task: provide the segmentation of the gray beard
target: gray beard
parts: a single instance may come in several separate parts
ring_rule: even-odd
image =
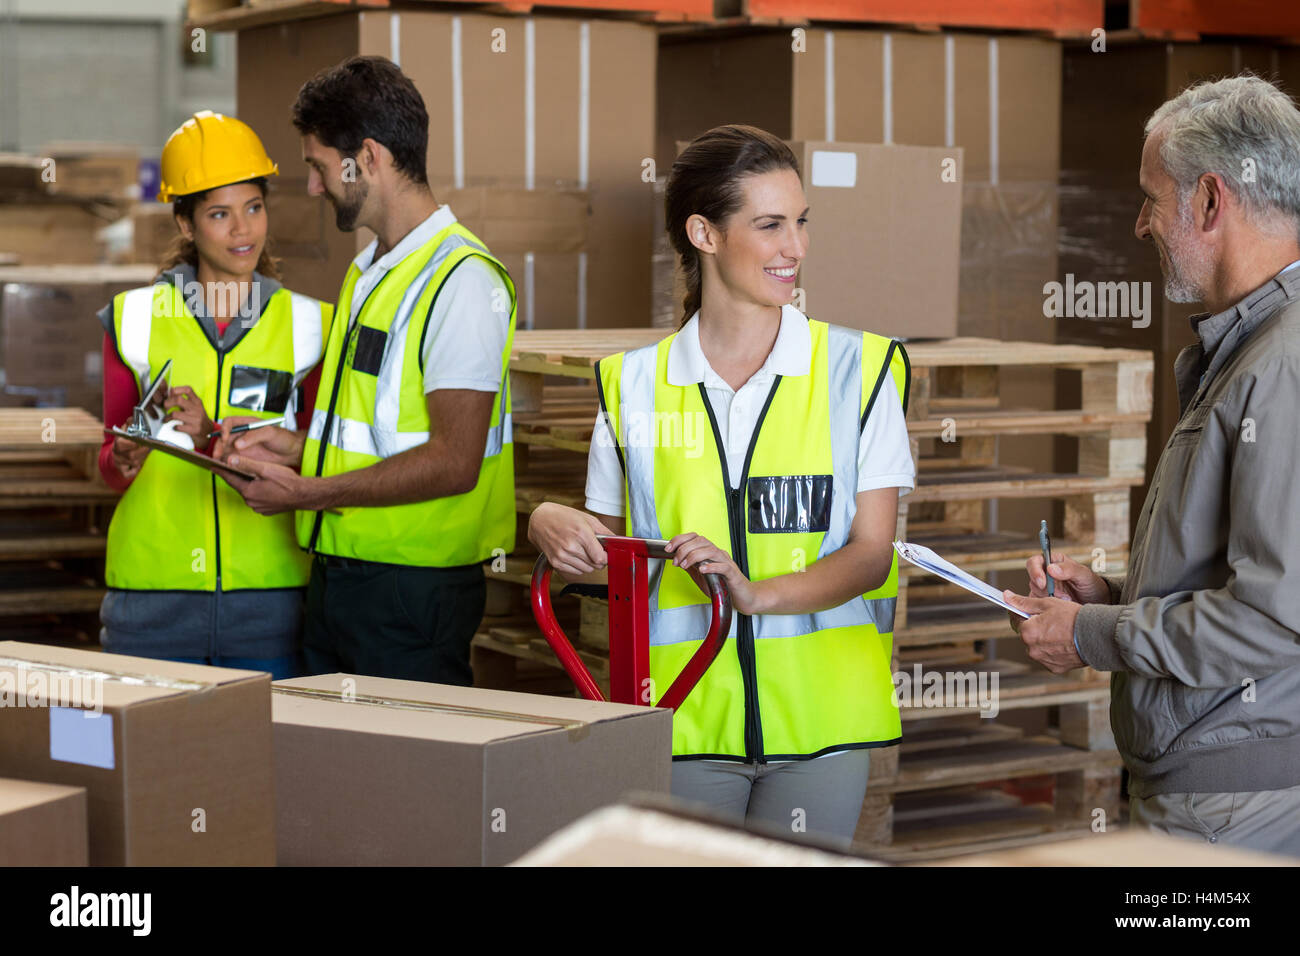
[[[1198,303],[1204,301],[1204,293],[1197,285],[1184,279],[1180,276],[1175,275],[1166,278],[1164,288],[1165,297],[1170,301],[1176,303]]]

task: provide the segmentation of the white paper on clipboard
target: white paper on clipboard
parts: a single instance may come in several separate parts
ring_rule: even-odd
[[[112,427],[103,429],[106,433],[127,439],[138,444],[183,460],[224,477],[231,476],[246,480],[254,480],[256,476],[217,460],[203,453],[188,449],[149,437],[133,435],[119,428]]]
[[[930,549],[917,544],[895,541],[894,546],[899,555],[910,563],[963,588],[986,600],[1026,619],[1031,616],[1005,602],[1002,597],[1002,592],[985,582],[973,576],[942,558]]]

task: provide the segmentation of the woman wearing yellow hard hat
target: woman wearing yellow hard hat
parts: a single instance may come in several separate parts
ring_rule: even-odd
[[[104,327],[104,422],[124,428],[140,400],[170,360],[164,401],[168,412],[160,437],[219,456],[224,426],[283,418],[284,428],[307,428],[333,307],[284,288],[268,248],[267,177],[279,172],[251,127],[234,118],[203,110],[185,122],[168,140],[162,153],[160,201],[171,202],[179,233],[153,284],[119,294],[98,315]],[[123,492],[108,531],[106,566],[108,591],[101,606],[101,643],[111,652],[271,671],[277,679],[298,674],[303,595],[309,572],[308,558],[296,545],[292,513],[269,517],[256,514],[220,476],[185,461],[110,435],[100,452],[100,470],[109,484]]]

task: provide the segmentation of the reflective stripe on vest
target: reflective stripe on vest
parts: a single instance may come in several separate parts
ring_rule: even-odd
[[[151,336],[156,286],[128,290],[124,295],[121,307],[121,328],[118,337],[119,352],[125,363],[136,374],[137,382],[146,385],[150,383],[152,373],[149,363],[149,347]]]
[[[299,587],[306,585],[309,561],[296,544],[292,515],[262,516],[252,511],[234,489],[208,472],[166,455],[150,453],[115,509],[107,540],[106,576],[109,587],[128,589],[214,591],[218,585],[224,590]],[[296,387],[319,361],[331,307],[281,288],[272,295],[262,313],[224,353],[217,353],[202,325],[186,307],[182,293],[173,284],[163,283],[122,293],[114,300],[114,326],[119,354],[143,388],[169,358],[173,362],[169,385],[191,387],[213,421],[237,414],[270,419],[281,415],[292,425],[292,405],[255,410],[230,403],[236,367],[264,375],[266,383],[288,380]],[[264,396],[284,394],[279,387],[265,391]]]
[[[906,395],[905,357],[886,338],[809,321],[813,364],[808,375],[776,379],[749,451],[747,479],[761,483],[770,475],[778,486],[806,490],[815,480],[832,489],[814,528],[753,529],[748,481],[734,491],[723,491],[726,457],[710,424],[703,460],[664,450],[665,422],[686,431],[688,415],[712,416],[702,386],[676,387],[666,382],[667,356],[673,339],[602,360],[597,369],[603,412],[617,442],[625,468],[627,534],[663,538],[694,530],[740,560],[733,546],[734,518],[737,513],[751,579],[759,580],[796,570],[789,557],[795,549],[815,549],[798,566],[806,566],[845,546],[856,510],[857,457],[861,430],[883,374],[895,374],[900,395]],[[809,614],[736,616],[727,648],[674,717],[674,755],[783,760],[894,741],[901,730],[889,671],[898,580],[895,563],[882,587],[834,608]],[[707,630],[710,607],[686,574],[664,562],[653,562],[650,576],[651,668],[656,696],[664,691]],[[844,694],[836,682],[846,677],[862,680],[856,691]],[[755,662],[743,664],[744,642],[752,637]],[[637,421],[653,423],[637,440],[633,430]]]
[[[513,549],[515,532],[512,435],[507,367],[515,322],[514,288],[504,267],[466,227],[454,222],[388,270],[358,309],[350,327],[338,326],[327,345],[323,376],[304,449],[303,474],[327,476],[360,468],[427,443],[431,439],[420,349],[439,293],[452,272],[469,257],[480,257],[498,271],[510,295],[508,331],[500,363],[502,387],[494,398],[478,481],[471,492],[402,505],[298,514],[298,542],[322,553],[387,563],[426,566],[456,566],[484,560],[498,548]],[[345,278],[339,301],[340,314],[352,312],[352,300],[361,271],[353,264]]]

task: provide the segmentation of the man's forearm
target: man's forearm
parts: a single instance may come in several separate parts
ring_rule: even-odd
[[[370,466],[323,478],[310,478],[311,492],[302,510],[325,510],[343,507],[379,507],[406,504],[461,494],[473,489],[478,477],[477,463],[472,473],[467,465],[459,461],[442,442],[431,440],[425,444],[382,460]]]

